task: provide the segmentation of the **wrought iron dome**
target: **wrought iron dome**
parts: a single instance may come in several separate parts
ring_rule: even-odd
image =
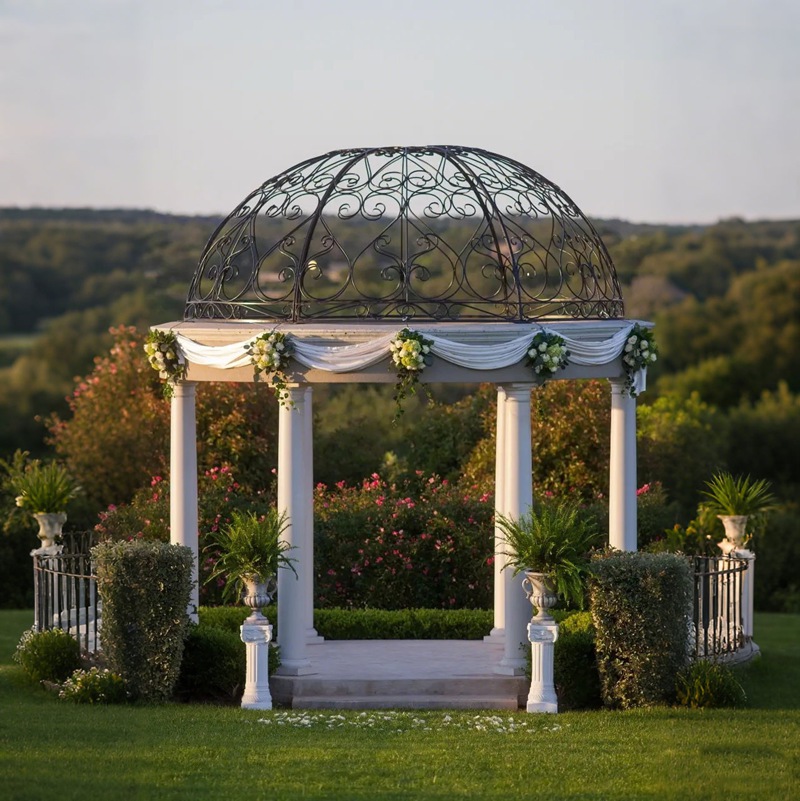
[[[547,319],[606,319],[623,317],[622,296],[612,261],[595,227],[560,188],[536,172],[514,160],[479,149],[454,146],[344,149],[309,159],[268,180],[245,199],[219,226],[206,245],[192,280],[185,309],[184,319],[257,319],[298,322],[307,320],[500,321],[524,322]]]

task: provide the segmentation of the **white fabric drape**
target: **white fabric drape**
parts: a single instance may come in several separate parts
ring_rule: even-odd
[[[402,328],[394,332],[377,337],[367,342],[340,346],[317,345],[292,336],[293,358],[307,367],[335,373],[353,372],[377,363],[389,355],[391,342]],[[476,370],[489,370],[507,367],[518,363],[525,357],[531,341],[536,332],[531,330],[509,341],[487,345],[457,342],[427,331],[422,327],[415,330],[431,341],[433,355],[453,364]],[[201,345],[176,331],[178,345],[187,360],[196,364],[224,369],[248,366],[251,362],[246,350],[252,339],[221,346]],[[563,338],[571,354],[570,363],[586,366],[607,364],[621,355],[633,324],[606,339],[595,343],[573,339],[553,326],[546,326],[541,329],[557,334]],[[634,390],[637,394],[646,388],[646,369],[634,375]]]

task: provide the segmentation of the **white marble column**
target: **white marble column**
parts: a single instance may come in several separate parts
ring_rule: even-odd
[[[636,400],[624,391],[625,384],[624,379],[610,379],[611,389],[611,418],[609,496],[609,545],[621,551],[637,551],[637,485]]]
[[[505,561],[502,531],[497,523],[495,523],[494,536],[494,595],[493,599],[494,607],[494,618],[492,631],[484,639],[489,641],[502,642],[505,634],[505,583],[506,577],[503,571]],[[495,518],[505,514],[505,485],[504,481],[505,467],[505,430],[506,396],[504,387],[497,386],[495,486]]]
[[[313,474],[313,389],[310,385],[305,390],[305,408],[303,438],[304,465],[310,479],[303,487],[305,491],[304,508],[305,516],[303,527],[305,533],[307,546],[307,557],[304,561],[305,577],[305,614],[306,636],[309,643],[318,643],[324,641],[314,627],[314,497]]]
[[[287,523],[282,539],[290,546],[287,556],[293,559],[296,573],[284,567],[278,570],[278,640],[281,650],[281,665],[277,672],[286,675],[301,675],[313,672],[306,650],[306,621],[309,572],[305,564],[309,556],[307,503],[309,488],[313,491],[310,465],[306,462],[305,437],[307,407],[305,389],[295,384],[287,386],[288,404],[279,406],[278,479],[278,513],[286,515]]]
[[[197,622],[197,608],[199,604],[198,565],[198,504],[195,394],[196,384],[192,382],[181,382],[175,386],[171,401],[170,468],[170,542],[191,548],[193,556],[193,571],[192,576],[194,583],[190,598],[189,615],[193,622]]]
[[[532,505],[531,384],[515,384],[505,385],[505,404],[504,440],[505,445],[504,476],[504,514],[511,519],[518,519],[529,511]],[[523,573],[514,576],[510,568],[503,571],[505,585],[504,590],[505,625],[504,656],[494,672],[506,675],[524,675],[526,662],[525,650],[530,647],[527,635],[527,625],[531,618],[532,609],[522,588]]]

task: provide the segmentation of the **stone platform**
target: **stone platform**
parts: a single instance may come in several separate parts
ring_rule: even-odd
[[[274,675],[270,678],[270,690],[275,704],[295,708],[364,709],[402,708],[419,709],[499,709],[514,710],[525,705],[530,682],[525,678],[496,675],[493,670],[503,657],[503,646],[497,643],[466,640],[363,640],[341,641],[332,640],[307,646],[314,673],[301,676]]]

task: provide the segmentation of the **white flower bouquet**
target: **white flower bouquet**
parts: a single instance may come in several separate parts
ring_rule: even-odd
[[[254,368],[254,380],[258,381],[261,373],[266,373],[271,375],[270,383],[280,404],[290,406],[286,387],[287,378],[284,372],[290,361],[293,351],[291,340],[287,334],[280,332],[273,331],[261,335],[249,343],[245,348],[250,358]]]
[[[393,364],[397,371],[397,379],[394,398],[397,405],[397,413],[395,421],[403,414],[402,402],[408,394],[414,394],[420,381],[420,374],[432,361],[431,349],[433,342],[417,332],[404,327],[390,343],[390,350]]]
[[[637,393],[634,386],[634,378],[635,374],[657,360],[657,347],[652,331],[635,324],[631,330],[623,349],[622,358],[623,365],[626,375],[626,382],[625,389],[631,397],[636,397]]]
[[[148,335],[144,347],[150,366],[158,372],[160,378],[165,381],[163,389],[164,395],[168,399],[172,397],[174,386],[185,377],[187,368],[184,357],[178,346],[176,335],[171,331],[151,330]]]
[[[537,375],[547,378],[555,374],[559,369],[563,369],[568,365],[570,353],[563,338],[553,333],[542,331],[535,335],[527,352],[527,362]]]

